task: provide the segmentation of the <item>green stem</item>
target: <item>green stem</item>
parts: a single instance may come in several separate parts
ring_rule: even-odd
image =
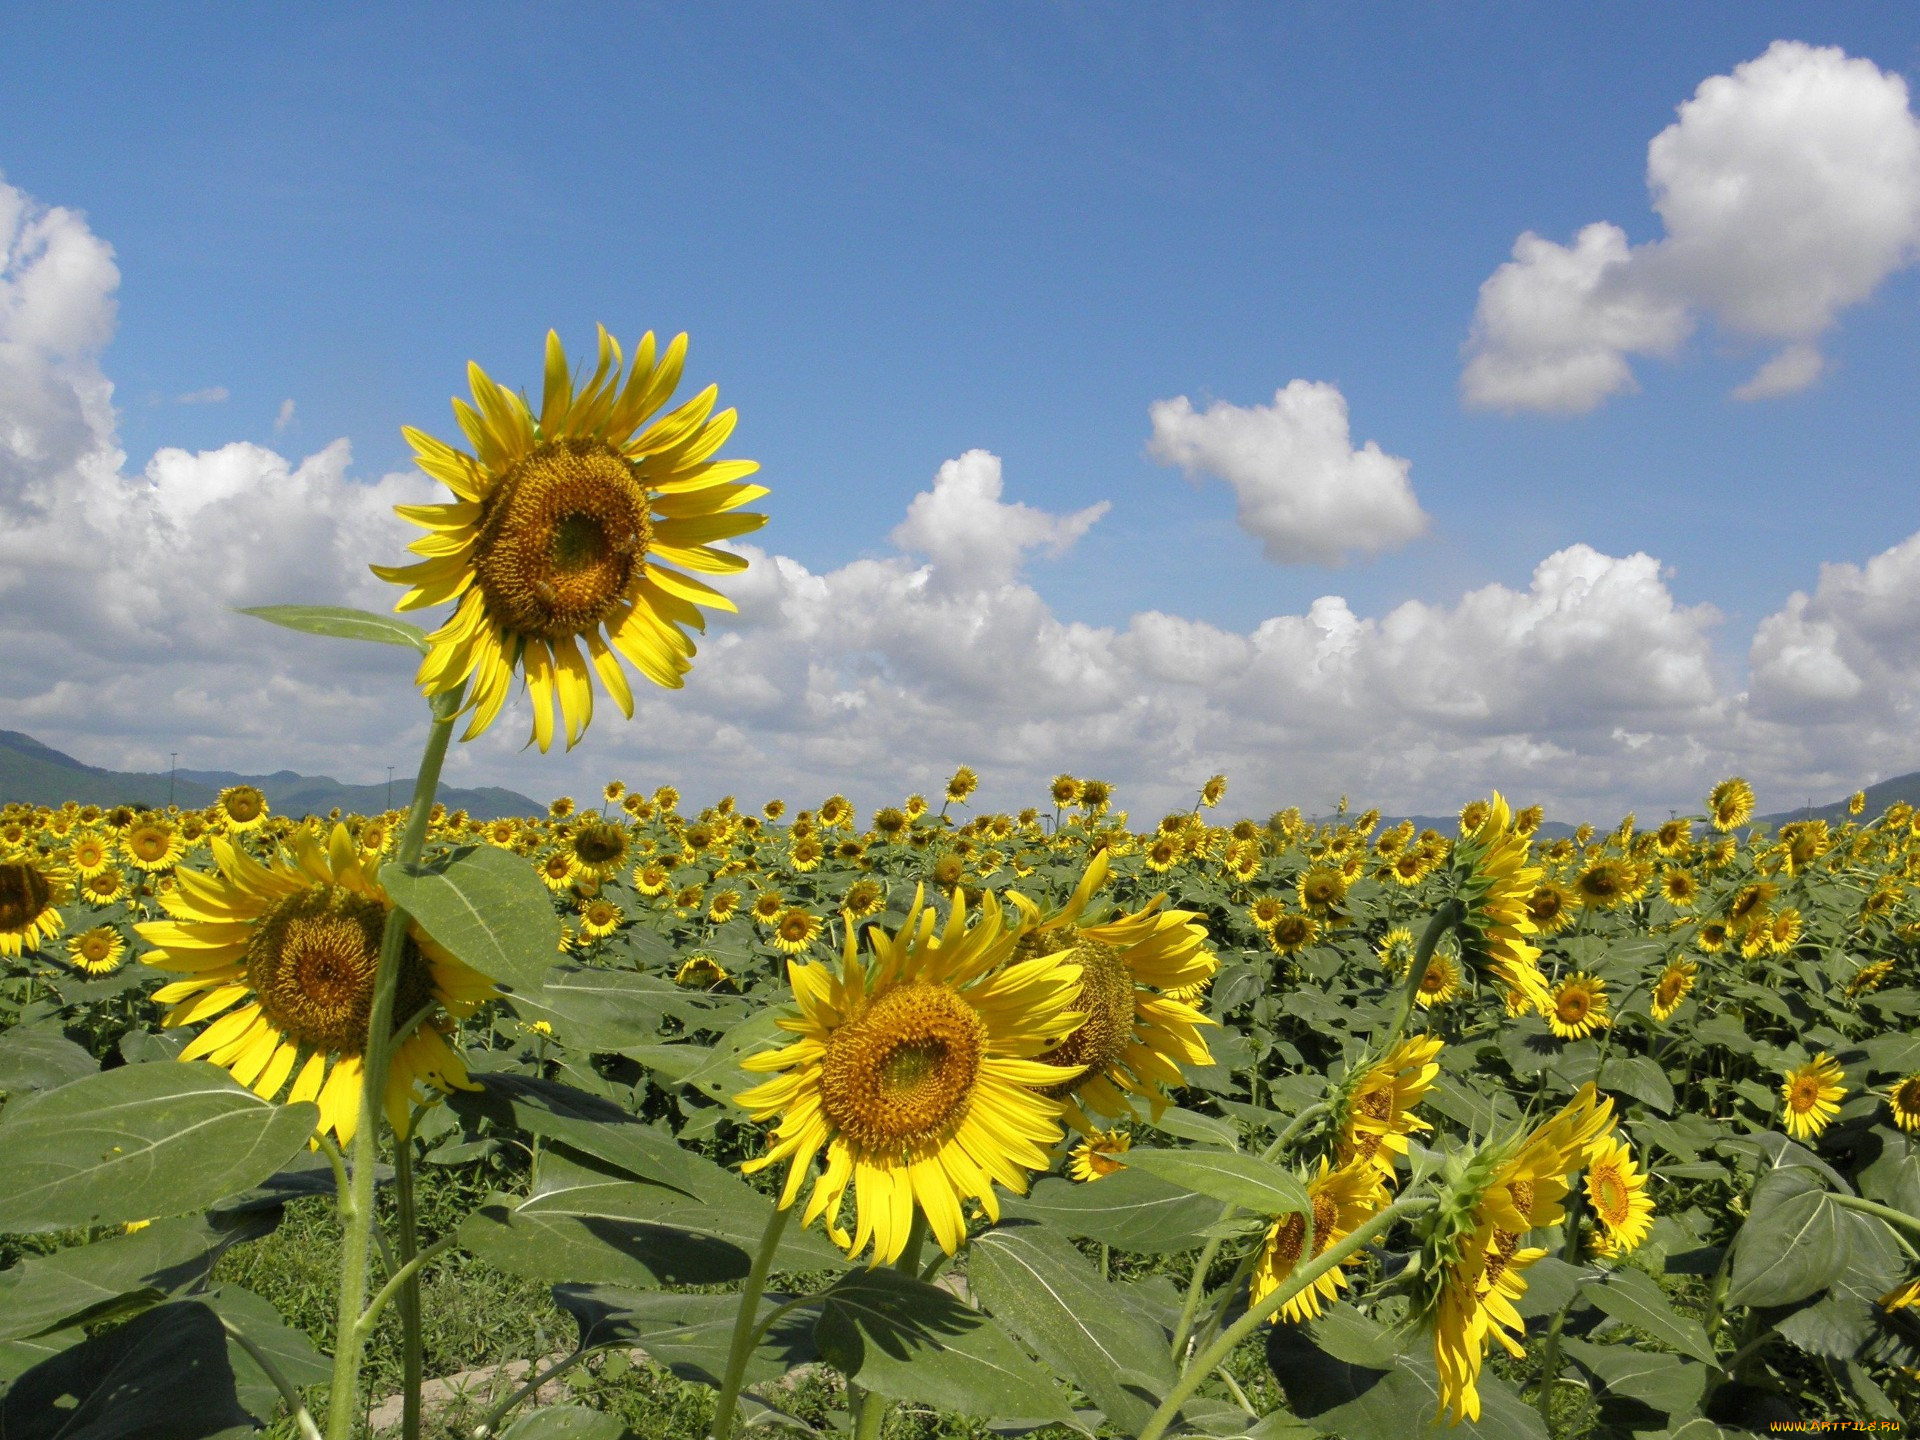
[[[1412,1015],[1420,989],[1437,945],[1446,932],[1464,920],[1465,910],[1458,900],[1449,899],[1435,911],[1421,937],[1402,989],[1394,1020],[1379,1051],[1384,1056],[1397,1043]]]
[[[741,1293],[727,1363],[717,1401],[712,1429],[713,1440],[731,1440],[737,1404],[745,1369],[756,1339],[755,1322],[767,1275],[784,1230],[791,1216],[791,1208],[775,1205]]]
[[[400,1266],[385,1288],[401,1283],[397,1299],[402,1330],[402,1440],[420,1440],[421,1402],[423,1367],[417,1234],[412,1161],[413,1142],[410,1135],[395,1137],[395,1184],[397,1207],[396,1255]]]
[[[857,1410],[853,1440],[879,1440],[886,1407],[886,1399],[849,1381],[848,1393]]]
[[[529,1378],[502,1402],[496,1406],[469,1432],[473,1440],[486,1440],[503,1417],[544,1385],[603,1347],[579,1349],[541,1372],[535,1365],[529,1364]]]
[[[293,1385],[270,1355],[222,1315],[219,1321],[230,1338],[240,1345],[259,1367],[279,1392],[287,1405],[303,1440],[321,1440],[321,1435],[316,1422],[304,1403],[298,1389]]]
[[[1572,1303],[1571,1299],[1554,1314],[1545,1338],[1537,1407],[1547,1435],[1552,1436],[1551,1402],[1560,1367],[1559,1344],[1563,1328]],[[1577,1264],[1578,1258],[1582,1193],[1576,1188],[1568,1196],[1564,1219],[1565,1231],[1562,1259],[1569,1264]]]
[[[359,1390],[365,1338],[357,1325],[366,1302],[373,1227],[375,1175],[389,1059],[394,1005],[408,923],[408,916],[396,906],[388,911],[370,1011],[367,1040],[362,1058],[363,1077],[357,1126],[353,1139],[349,1198],[340,1211],[343,1227],[338,1294],[337,1342],[330,1395],[327,1440],[351,1440],[360,1405]],[[395,863],[405,866],[418,861],[462,693],[458,690],[436,696],[431,704],[432,722],[416,781],[409,817],[396,851]]]
[[[1193,1392],[1230,1356],[1239,1343],[1282,1309],[1285,1304],[1403,1218],[1431,1209],[1438,1202],[1429,1196],[1405,1196],[1358,1227],[1310,1263],[1295,1270],[1294,1274],[1221,1334],[1186,1369],[1140,1433],[1137,1440],[1160,1440]]]
[[[450,1233],[433,1242],[415,1255],[389,1277],[372,1299],[356,1324],[355,1330],[364,1338],[371,1335],[376,1327],[379,1315],[397,1294],[403,1294],[408,1286],[416,1282],[421,1271],[435,1259],[457,1243],[457,1236]]]
[[[1851,1195],[1833,1194],[1828,1197],[1840,1206],[1873,1216],[1891,1225],[1920,1233],[1920,1217],[1891,1207]]]

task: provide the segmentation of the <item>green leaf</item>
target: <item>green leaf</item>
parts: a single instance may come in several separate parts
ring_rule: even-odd
[[[288,1325],[267,1300],[241,1287],[229,1284],[195,1297],[210,1305],[224,1322],[237,1330],[273,1361],[289,1383],[299,1387],[328,1383],[332,1366],[303,1332]],[[265,1425],[283,1400],[280,1392],[245,1347],[229,1335],[229,1361],[235,1377],[236,1393],[244,1409]]]
[[[564,963],[543,970],[539,990],[514,997],[516,1008],[548,1022],[562,1040],[580,1050],[624,1053],[659,1043],[661,1019],[669,1014],[691,1029],[720,1030],[746,1015],[749,1003],[737,997],[691,991],[657,975]],[[525,862],[517,859],[513,862],[525,871]]]
[[[986,1316],[966,1306],[947,1291],[886,1268],[849,1272],[826,1293],[814,1334],[821,1358],[867,1389],[891,1399],[998,1419],[1069,1421],[1073,1412],[1048,1375]]]
[[[1255,1213],[1274,1217],[1295,1213],[1311,1213],[1311,1201],[1303,1184],[1287,1169],[1247,1154],[1194,1149],[1133,1148],[1122,1157],[1128,1170],[1140,1170],[1188,1190]]]
[[[98,1064],[87,1051],[64,1037],[58,1025],[17,1026],[0,1033],[0,1094],[15,1095],[52,1089],[98,1071]]]
[[[315,635],[362,640],[408,647],[425,656],[430,648],[426,634],[421,628],[391,616],[344,607],[305,605],[278,605],[241,608],[238,613],[253,616],[283,627]]]
[[[1881,1315],[1876,1302],[1895,1287],[1905,1273],[1904,1257],[1892,1230],[1880,1219],[1841,1208],[1842,1223],[1848,1233],[1848,1263],[1844,1272],[1833,1282],[1824,1296],[1780,1321],[1776,1328],[1789,1342],[1805,1352],[1843,1361],[1852,1357],[1878,1332]]]
[[[537,990],[554,962],[562,927],[546,889],[524,859],[496,846],[463,847],[425,866],[382,865],[378,879],[391,897],[428,936],[464,963],[512,991]]]
[[[1788,1166],[1764,1173],[1754,1191],[1749,1216],[1734,1242],[1730,1281],[1726,1298],[1729,1304],[1761,1307],[1790,1304],[1819,1292],[1841,1275],[1849,1264],[1851,1227],[1844,1224],[1840,1207],[1834,1205],[1816,1173],[1801,1166]]]
[[[0,1122],[0,1155],[4,1155],[9,1183],[0,1192],[0,1233],[27,1233],[163,1217],[201,1208],[272,1175],[306,1144],[319,1118],[314,1104],[277,1105],[261,1099],[210,1062],[129,1066],[92,1075],[11,1105]]]
[[[1600,1089],[1620,1092],[1639,1100],[1664,1115],[1672,1112],[1674,1101],[1673,1087],[1663,1069],[1651,1059],[1643,1056],[1627,1056],[1613,1055],[1601,1065],[1597,1082]]]
[[[1178,1138],[1201,1144],[1224,1146],[1229,1149],[1238,1149],[1241,1133],[1231,1121],[1170,1105],[1156,1118],[1149,1122],[1151,1127]]]
[[[1070,1236],[1098,1241],[1119,1249],[1146,1254],[1164,1254],[1190,1249],[1201,1243],[1200,1235],[1219,1217],[1219,1204],[1139,1170],[1127,1169],[1089,1183],[1076,1183],[1060,1177],[1041,1178],[1026,1197],[1009,1197],[1001,1202],[1005,1217],[1049,1223]]]
[[[1123,1433],[1137,1434],[1176,1381],[1166,1334],[1130,1307],[1070,1242],[1033,1223],[1015,1222],[989,1231],[969,1244],[967,1276],[976,1296],[996,1320],[1090,1398]]]
[[[771,1202],[714,1165],[719,1182],[697,1168],[693,1192],[639,1179],[623,1171],[581,1164],[551,1150],[541,1154],[531,1194],[522,1197],[495,1195],[460,1226],[461,1243],[482,1258],[509,1272],[552,1282],[599,1281],[636,1288],[725,1283],[744,1277],[771,1214]],[[789,1225],[775,1256],[775,1267],[791,1271],[840,1267],[845,1257],[818,1233]]]
[[[614,1416],[578,1405],[558,1405],[530,1411],[513,1422],[501,1435],[501,1440],[618,1440],[628,1433],[622,1421]]]
[[[224,1250],[236,1240],[251,1239],[272,1229],[272,1222],[218,1227],[199,1215],[163,1219],[139,1231],[28,1258],[1,1274],[8,1281],[0,1291],[0,1340],[26,1339],[77,1325],[94,1325],[143,1309],[204,1278]]]
[[[607,1285],[562,1285],[554,1287],[553,1299],[580,1327],[580,1348],[616,1345],[644,1348],[650,1358],[682,1377],[717,1388],[723,1378],[740,1301],[739,1294],[696,1294],[629,1290]],[[798,1308],[776,1320],[748,1360],[744,1374],[747,1385],[780,1378],[795,1367],[818,1359],[812,1340],[813,1318]],[[764,1294],[756,1320],[788,1296]]]
[[[252,1424],[237,1398],[224,1329],[212,1309],[190,1300],[152,1309],[113,1330],[65,1350],[22,1374],[0,1398],[0,1435],[13,1440],[200,1440]]]
[[[1563,1352],[1600,1383],[1602,1401],[1615,1397],[1636,1403],[1666,1415],[1687,1418],[1699,1410],[1708,1382],[1715,1372],[1705,1364],[1630,1344],[1602,1345],[1567,1336],[1561,1341]]]
[[[1683,1354],[1708,1364],[1718,1363],[1715,1352],[1700,1322],[1677,1314],[1656,1282],[1641,1270],[1625,1267],[1613,1271],[1603,1283],[1586,1286],[1582,1295],[1611,1318],[1641,1330]]]

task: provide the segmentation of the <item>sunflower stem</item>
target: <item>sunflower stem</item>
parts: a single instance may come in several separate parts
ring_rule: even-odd
[[[1403,1197],[1328,1248],[1311,1263],[1297,1268],[1293,1275],[1226,1329],[1188,1366],[1138,1436],[1138,1440],[1160,1440],[1179,1413],[1181,1407],[1207,1378],[1216,1372],[1242,1340],[1279,1312],[1284,1305],[1399,1221],[1432,1208],[1439,1202],[1431,1196],[1409,1196]]]
[[[1543,1426],[1549,1436],[1553,1435],[1552,1414],[1552,1399],[1560,1368],[1560,1341],[1565,1322],[1573,1302],[1571,1297],[1554,1315],[1548,1329],[1543,1347],[1537,1406]],[[1582,1202],[1582,1192],[1576,1188],[1568,1196],[1563,1223],[1565,1227],[1562,1260],[1569,1264],[1577,1264],[1579,1255],[1580,1217]]]
[[[397,1206],[396,1256],[400,1267],[388,1281],[387,1289],[398,1279],[400,1286],[397,1301],[402,1329],[402,1440],[419,1440],[420,1432],[423,1367],[417,1235],[412,1159],[413,1142],[410,1135],[395,1137],[395,1186]]]
[[[760,1301],[773,1258],[791,1214],[791,1208],[775,1204],[741,1293],[726,1367],[716,1404],[712,1429],[713,1440],[731,1440],[739,1395],[746,1366],[757,1338],[756,1323]]]
[[[357,1415],[365,1335],[358,1324],[366,1304],[374,1214],[375,1176],[391,1046],[394,1007],[408,923],[407,914],[396,906],[388,911],[370,1011],[357,1126],[353,1136],[349,1205],[342,1215],[343,1224],[336,1336],[327,1433],[328,1440],[351,1440]],[[436,696],[431,703],[432,720],[417,778],[407,823],[398,843],[394,862],[404,866],[417,862],[423,849],[428,822],[463,689]]]
[[[1920,1234],[1920,1217],[1900,1210],[1852,1195],[1832,1194],[1828,1197],[1839,1206],[1875,1217],[1890,1225]]]
[[[1433,954],[1444,934],[1464,920],[1466,911],[1457,899],[1449,899],[1435,911],[1419,941],[1404,984],[1393,1022],[1380,1048],[1381,1055],[1388,1053],[1399,1040],[1410,1020]]]

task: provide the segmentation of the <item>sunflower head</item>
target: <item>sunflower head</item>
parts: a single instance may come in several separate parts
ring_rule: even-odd
[[[1814,1059],[1787,1072],[1780,1089],[1783,1102],[1782,1117],[1789,1133],[1794,1139],[1804,1141],[1816,1138],[1838,1114],[1839,1104],[1847,1092],[1844,1072],[1836,1060],[1825,1052],[1820,1052]]]
[[[1596,1141],[1587,1157],[1586,1194],[1591,1210],[1602,1226],[1605,1254],[1612,1259],[1623,1256],[1637,1247],[1649,1232],[1654,1211],[1653,1201],[1646,1194],[1647,1178],[1639,1170],[1626,1142],[1607,1135]]]
[[[1699,969],[1697,962],[1676,958],[1665,967],[1654,984],[1650,1008],[1654,1019],[1663,1022],[1670,1019],[1693,988]]]
[[[1909,1134],[1920,1134],[1920,1072],[1899,1079],[1889,1090],[1888,1096],[1892,1117],[1899,1128]]]
[[[1551,1008],[1546,1018],[1552,1033],[1564,1040],[1581,1039],[1609,1025],[1609,998],[1602,980],[1583,971],[1567,977],[1554,986],[1551,992]]]
[[[1085,1183],[1103,1178],[1124,1168],[1123,1156],[1131,1147],[1131,1136],[1125,1129],[1093,1131],[1080,1140],[1072,1150],[1069,1163],[1069,1173],[1074,1180]]]
[[[214,805],[228,829],[242,832],[259,828],[267,819],[270,807],[263,793],[253,785],[241,784],[222,789]]]
[[[498,715],[516,671],[523,674],[534,703],[533,739],[544,752],[551,744],[556,696],[569,748],[583,735],[592,713],[592,674],[629,718],[634,705],[621,657],[661,686],[679,687],[695,650],[686,630],[705,628],[699,605],[732,610],[731,602],[683,570],[722,574],[745,569],[745,559],[714,544],[757,530],[766,517],[737,509],[767,492],[742,480],[758,468],[755,462],[712,458],[734,429],[734,411],[714,412],[714,386],[664,416],[658,414],[679,382],[687,347],[682,334],[659,356],[651,333],[637,345],[630,369],[603,327],[596,370],[577,386],[557,335],[549,332],[540,412],[474,365],[468,367],[474,404],[454,400],[455,414],[474,451],[465,453],[409,427],[405,432],[422,469],[454,491],[453,504],[397,507],[401,516],[429,532],[409,547],[424,559],[410,566],[372,566],[379,577],[409,587],[396,608],[411,609],[458,601],[454,614],[434,635],[416,680],[430,697],[473,683],[461,710],[474,712],[465,739],[484,732]]]
[[[0,862],[0,955],[19,956],[61,933],[64,924],[58,907],[68,900],[72,886],[66,868],[28,853]]]
[[[1284,1284],[1303,1259],[1316,1258],[1387,1204],[1388,1195],[1379,1171],[1363,1161],[1347,1164],[1336,1170],[1322,1157],[1318,1175],[1307,1183],[1312,1216],[1297,1212],[1278,1218],[1268,1229],[1252,1273],[1250,1302],[1256,1304]],[[1324,1303],[1334,1302],[1347,1283],[1343,1267],[1336,1267],[1288,1300],[1273,1319],[1299,1323],[1320,1317]],[[1355,1255],[1345,1263],[1349,1266],[1364,1263],[1364,1255]],[[1311,1222],[1311,1253],[1307,1254],[1309,1217]]]
[[[1709,821],[1717,831],[1726,832],[1745,824],[1752,818],[1756,796],[1751,786],[1744,778],[1736,776],[1723,780],[1714,786],[1708,796]]]

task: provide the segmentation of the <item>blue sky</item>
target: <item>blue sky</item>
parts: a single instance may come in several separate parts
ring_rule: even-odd
[[[1525,230],[1567,245],[1584,225],[1611,220],[1638,246],[1663,234],[1648,197],[1648,144],[1699,86],[1791,38],[1915,74],[1920,23],[1905,6],[1687,6],[871,6],[338,8],[301,14],[236,6],[14,6],[0,51],[0,176],[38,204],[78,210],[118,265],[117,328],[101,354],[129,475],[165,446],[206,453],[243,440],[298,461],[344,436],[360,481],[403,468],[402,422],[452,434],[447,402],[471,357],[509,384],[533,385],[545,327],[581,347],[601,320],[627,340],[645,328],[692,332],[691,380],[714,380],[743,417],[733,449],[763,461],[773,522],[756,540],[816,575],[895,551],[887,535],[943,462],[980,447],[1001,458],[1006,499],[1060,514],[1108,500],[1113,508],[1064,554],[1023,572],[1060,622],[1112,628],[1157,610],[1240,634],[1334,593],[1373,618],[1410,599],[1441,607],[1488,583],[1524,590],[1542,558],[1571,545],[1658,558],[1673,601],[1719,609],[1708,640],[1727,695],[1739,693],[1755,627],[1835,560],[1860,564],[1918,531],[1916,274],[1901,263],[1818,339],[1828,368],[1809,390],[1746,404],[1728,396],[1777,347],[1700,316],[1672,358],[1633,358],[1639,392],[1611,394],[1585,413],[1504,413],[1463,404],[1461,366],[1480,288]],[[1266,561],[1219,478],[1196,487],[1148,454],[1150,404],[1176,396],[1259,407],[1295,378],[1337,385],[1361,442],[1405,459],[1428,528],[1403,548],[1336,567]],[[1783,786],[1857,770],[1857,749],[1778,762]],[[1446,803],[1479,773],[1395,779],[1406,802]],[[99,723],[103,761],[157,741]],[[534,774],[504,751],[479,768],[524,788]],[[21,729],[89,733],[57,705]],[[1635,781],[1586,792],[1633,804]]]

